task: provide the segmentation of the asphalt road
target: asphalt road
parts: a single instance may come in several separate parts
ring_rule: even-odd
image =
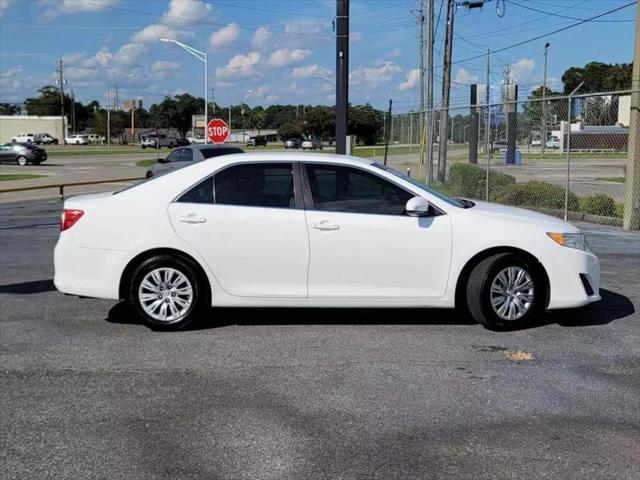
[[[586,308],[549,314],[535,328],[498,334],[466,321],[454,312],[433,310],[324,310],[212,309],[210,320],[195,331],[159,334],[138,323],[127,307],[114,302],[67,297],[53,290],[52,249],[57,237],[58,203],[0,204],[1,415],[0,420],[0,478],[308,479],[636,479],[640,477],[640,354],[638,305],[640,300],[640,236],[602,227],[585,227],[589,241],[602,260],[604,300]]]

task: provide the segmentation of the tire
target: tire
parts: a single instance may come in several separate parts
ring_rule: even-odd
[[[502,253],[487,258],[480,262],[472,271],[467,281],[466,298],[468,311],[472,318],[486,327],[495,330],[503,330],[516,329],[531,323],[540,314],[544,307],[545,292],[544,283],[537,269],[527,261],[515,254],[509,253]],[[492,302],[496,305],[494,309]]]
[[[18,165],[23,167],[28,165],[28,159],[24,156],[19,156],[16,160],[16,162]]]
[[[136,268],[131,277],[128,292],[128,300],[145,323],[153,329],[175,331],[185,329],[196,322],[209,306],[209,296],[199,270],[189,261],[178,256],[158,255],[144,261]],[[167,285],[171,285],[171,290],[167,290]],[[170,274],[168,282],[166,276]]]
[[[58,145],[59,143],[60,142],[56,139],[52,141],[53,145]]]
[[[145,177],[148,179],[154,177],[154,176],[153,172],[149,171],[147,172]]]

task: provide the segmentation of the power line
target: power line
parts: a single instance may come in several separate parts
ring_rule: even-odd
[[[524,9],[532,11],[537,13],[541,13],[546,15],[573,20],[587,20],[581,18],[563,15],[555,12],[550,12],[541,10],[528,6],[520,4],[511,0],[504,0],[508,3]],[[616,20],[592,20],[596,23],[616,23],[635,22],[635,19],[626,19],[620,20],[614,19]]]

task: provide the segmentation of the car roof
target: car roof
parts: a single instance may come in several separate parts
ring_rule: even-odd
[[[233,156],[234,159],[241,158],[241,162],[270,162],[279,161],[302,162],[325,163],[329,164],[334,163],[339,163],[347,165],[358,165],[375,163],[374,159],[356,157],[336,154],[316,153],[288,152],[275,151],[274,152],[245,153],[240,157]],[[218,157],[208,159],[204,162],[214,162],[218,163],[222,157]]]
[[[184,148],[190,148],[199,150],[204,149],[216,148],[221,149],[232,149],[243,150],[239,147],[234,145],[226,144],[216,144],[209,143],[205,144],[201,144],[191,145],[183,147]]]

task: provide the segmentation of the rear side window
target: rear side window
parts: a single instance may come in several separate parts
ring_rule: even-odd
[[[403,215],[406,203],[413,195],[383,178],[362,170],[348,167],[328,165],[306,165],[307,172],[315,209],[319,210],[354,213],[385,215]]]
[[[292,164],[288,163],[260,163],[258,164],[243,164],[230,167],[215,175],[214,179],[215,187],[215,204],[277,208],[295,208],[294,191]]]
[[[232,147],[230,148],[204,148],[200,150],[205,159],[223,155],[239,153],[245,153],[241,149]]]
[[[213,190],[213,177],[210,176],[183,194],[177,201],[182,203],[214,204]]]

